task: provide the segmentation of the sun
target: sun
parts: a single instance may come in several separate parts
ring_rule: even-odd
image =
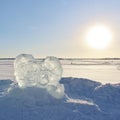
[[[97,25],[89,29],[86,35],[86,40],[88,45],[93,48],[98,49],[103,49],[107,47],[111,41],[112,39],[112,35],[109,29],[106,27],[102,25]]]

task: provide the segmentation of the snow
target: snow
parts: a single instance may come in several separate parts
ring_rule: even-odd
[[[117,65],[63,65],[63,71],[64,69],[63,76],[66,77],[74,77],[81,78],[85,78],[100,82],[103,84],[109,83],[116,84],[114,83],[119,83],[120,81],[120,73],[119,66]]]
[[[9,79],[14,80],[15,79],[14,75],[14,71],[13,62],[15,61],[11,60],[0,60],[0,79]]]
[[[96,105],[92,102],[88,101],[79,99],[74,99],[70,98],[66,101],[69,103],[81,104],[92,105]]]
[[[113,120],[118,120],[120,116],[120,84],[110,84],[102,85],[101,83],[85,79],[75,78],[62,78],[60,82],[65,85],[65,94],[64,98],[60,99],[57,99],[48,94],[45,89],[33,87],[28,87],[24,89],[19,88],[17,84],[10,80],[1,80],[0,83],[0,90],[1,88],[0,94],[2,91],[2,95],[0,98],[0,120],[8,120],[6,119],[13,120],[63,120],[81,120],[108,120],[106,119]]]
[[[63,59],[59,61],[62,63],[63,73],[62,77],[72,77],[81,78],[85,78],[100,82],[103,84],[110,83],[115,84],[120,82],[120,72],[119,65],[120,67],[120,62],[119,58],[118,60],[111,59],[109,60],[94,60],[95,59],[88,60],[84,59],[80,60],[74,59],[76,60],[72,59],[66,60],[67,59]],[[14,73],[14,69],[13,65],[14,61],[12,60],[0,60],[0,79],[8,79],[15,80]],[[71,64],[71,61],[75,63],[76,64]],[[101,64],[103,63],[108,63],[106,64]],[[37,61],[41,61],[41,58],[40,60]],[[96,62],[96,61],[97,61],[97,65]],[[79,64],[80,63],[82,64]]]
[[[96,65],[71,65],[69,61],[67,65],[65,62],[64,66],[62,61],[63,72],[63,76],[58,83],[64,85],[64,97],[61,97],[61,99],[58,99],[47,92],[47,89],[40,87],[33,86],[25,87],[23,90],[17,83],[17,81],[15,81],[13,63],[15,61],[7,60],[0,60],[0,120],[97,120],[119,120],[120,116],[120,78],[120,69],[118,71],[119,61],[114,61],[118,64]],[[54,90],[52,88],[52,93]]]

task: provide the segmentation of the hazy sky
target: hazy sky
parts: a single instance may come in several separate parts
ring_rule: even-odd
[[[56,56],[57,57],[115,57],[120,57],[120,0],[0,0],[0,57],[14,57],[21,53],[27,53],[32,54],[36,57]],[[86,45],[84,36],[86,32],[90,27],[96,24],[102,24],[109,28],[112,33],[113,37],[111,43],[107,48],[99,50],[91,48]]]

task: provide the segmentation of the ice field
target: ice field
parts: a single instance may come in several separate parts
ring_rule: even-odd
[[[63,77],[69,77],[84,78],[91,79],[91,80],[100,82],[104,84],[107,83],[119,83],[120,81],[120,69],[118,69],[118,68],[120,64],[120,60],[62,60],[61,61],[63,69]],[[14,75],[13,60],[0,60],[0,79],[9,79],[13,80],[15,79]],[[72,61],[72,63],[70,62]]]

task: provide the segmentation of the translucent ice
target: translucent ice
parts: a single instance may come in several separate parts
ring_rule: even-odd
[[[21,54],[17,56],[15,62],[14,61],[14,65],[16,80],[18,83],[19,87],[23,88],[28,87],[35,87],[46,88],[46,89],[49,93],[51,95],[56,98],[62,98],[64,95],[64,87],[63,85],[59,83],[59,81],[61,78],[63,70],[61,65],[59,61],[56,57],[48,57],[44,59],[46,60],[40,61],[35,60],[33,56],[28,54]]]

